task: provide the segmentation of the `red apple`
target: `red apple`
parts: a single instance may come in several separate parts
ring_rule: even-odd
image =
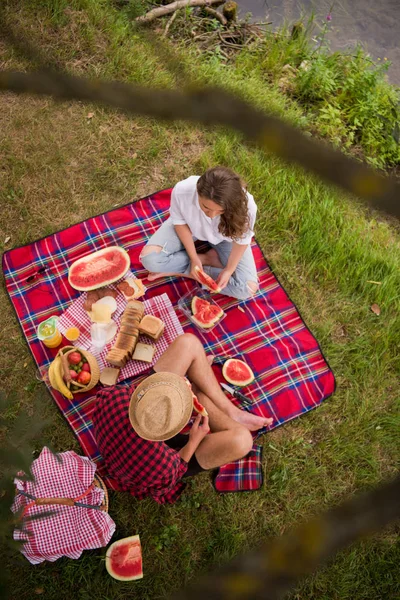
[[[71,379],[73,380],[77,379],[78,376],[76,371],[75,371],[71,369],[69,372],[70,372]]]
[[[82,357],[80,353],[76,351],[72,352],[68,355],[68,362],[73,365],[77,365],[82,359]]]
[[[91,378],[91,373],[90,373],[86,371],[81,371],[77,377],[77,381],[82,384],[85,385],[86,385],[90,382]]]
[[[89,363],[83,363],[82,367],[82,371],[86,371],[90,373],[91,371]]]

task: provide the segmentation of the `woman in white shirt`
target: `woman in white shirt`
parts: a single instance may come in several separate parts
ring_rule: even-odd
[[[170,276],[185,276],[197,280],[196,265],[217,281],[222,293],[240,299],[245,299],[254,295],[258,289],[258,280],[256,268],[251,248],[251,242],[257,209],[253,196],[246,191],[239,176],[227,167],[215,167],[206,171],[201,177],[192,176],[176,184],[172,191],[170,211],[170,217],[148,241],[141,254],[140,258],[143,265],[149,272],[149,280]],[[207,241],[211,247],[210,251],[198,255],[194,244],[196,240]]]

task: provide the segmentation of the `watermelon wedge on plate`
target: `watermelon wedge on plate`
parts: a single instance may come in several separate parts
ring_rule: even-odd
[[[109,546],[106,553],[106,568],[109,574],[114,578],[121,581],[131,581],[143,578],[142,555],[139,535],[135,535],[118,540]]]

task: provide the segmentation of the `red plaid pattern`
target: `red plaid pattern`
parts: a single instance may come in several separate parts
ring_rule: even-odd
[[[269,267],[258,245],[254,241],[252,247],[260,282],[259,291],[254,297],[243,302],[220,295],[213,297],[228,315],[210,332],[200,331],[180,314],[180,321],[185,331],[193,333],[199,337],[207,353],[213,353],[221,363],[230,356],[243,357],[255,374],[255,381],[242,391],[253,401],[253,411],[257,414],[274,417],[274,428],[313,409],[333,393],[335,386],[334,377],[315,339],[304,323],[296,308]],[[68,284],[68,269],[73,261],[93,251],[112,245],[122,245],[129,252],[132,269],[137,277],[146,275],[138,258],[144,244],[168,216],[171,190],[165,190],[90,219],[28,245],[8,251],[3,256],[3,268],[8,292],[27,341],[39,367],[47,365],[58,351],[47,349],[36,337],[36,326],[51,314],[61,315],[80,294]],[[99,471],[108,485],[117,489],[117,484],[107,474],[93,436],[91,416],[96,389],[86,394],[77,394],[71,402],[52,390],[53,398],[77,436],[86,455],[98,464]],[[146,299],[166,293],[175,307],[181,296],[196,288],[196,282],[183,278],[168,278],[147,283]],[[217,377],[221,376],[220,367],[215,367]],[[38,275],[38,270],[44,267],[46,272]],[[134,381],[138,384],[143,376]],[[26,280],[33,275],[35,280]]]
[[[176,337],[184,333],[175,311],[166,293],[144,301],[145,314],[150,314],[159,318],[165,323],[164,333],[158,342],[153,342],[149,337],[139,336],[139,341],[156,347],[152,364],[139,361],[129,361],[119,374],[118,382],[136,376],[145,371],[157,361]],[[114,340],[107,344],[101,352],[93,348],[90,334],[91,320],[83,307],[86,297],[86,293],[79,296],[61,316],[58,323],[59,331],[64,334],[69,327],[77,327],[81,333],[76,345],[93,353],[96,357],[101,371],[110,364],[106,360],[107,354],[113,344]],[[128,302],[120,292],[116,299],[118,308],[112,316],[119,329],[120,318]]]
[[[259,489],[262,485],[263,478],[262,475],[262,446],[255,444],[249,454],[245,457],[233,463],[222,466],[219,470],[217,475],[214,480],[215,489],[219,492],[254,491]]]
[[[160,504],[175,502],[182,492],[185,486],[181,479],[188,467],[187,463],[182,459],[177,451],[169,447],[163,442],[155,442],[142,439],[134,430],[129,419],[129,402],[133,390],[126,387],[112,387],[100,391],[97,396],[96,407],[92,416],[95,437],[101,454],[105,462],[109,472],[118,482],[120,489],[128,491],[134,496],[141,499],[149,495]]]
[[[32,517],[51,511],[51,515],[38,519],[24,519],[23,524],[24,531],[17,528],[14,532],[14,539],[24,541],[22,552],[33,565],[45,561],[54,561],[63,556],[75,559],[80,557],[83,550],[103,547],[107,545],[115,530],[115,524],[107,512],[95,509],[82,507],[55,505],[31,506],[31,500],[21,494],[17,494],[12,507],[14,513],[26,508],[25,516]],[[104,497],[104,491],[95,486],[87,495],[85,493],[92,484],[96,469],[96,465],[86,457],[82,457],[71,451],[55,455],[45,446],[40,455],[31,465],[34,481],[26,481],[15,479],[17,489],[39,498],[79,498],[84,495],[82,502],[91,505],[100,506]]]

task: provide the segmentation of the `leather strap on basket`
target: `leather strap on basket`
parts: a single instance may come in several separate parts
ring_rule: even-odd
[[[24,507],[21,517],[22,519],[29,509],[33,506],[38,506],[49,505],[53,504],[67,506],[75,506],[105,511],[107,506],[97,505],[90,505],[79,502],[90,493],[96,486],[92,483],[86,491],[78,497],[74,498],[37,498],[32,495],[18,489],[18,493],[33,500]]]

